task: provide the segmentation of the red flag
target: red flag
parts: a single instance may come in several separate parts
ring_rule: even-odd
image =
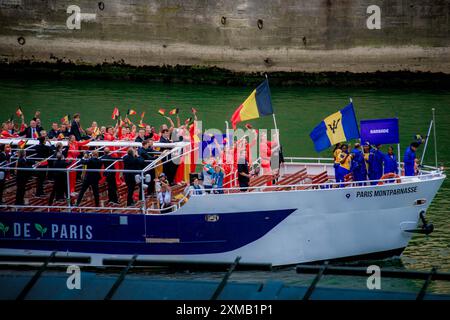
[[[159,111],[157,112],[163,116],[165,116],[165,114],[166,110],[161,108],[162,109],[157,110]]]
[[[23,113],[20,107],[18,107],[18,110],[17,108],[16,113],[17,117],[21,117],[23,114]]]
[[[116,107],[115,107],[112,114],[112,119],[115,120],[118,118],[120,113],[119,114],[119,109]]]

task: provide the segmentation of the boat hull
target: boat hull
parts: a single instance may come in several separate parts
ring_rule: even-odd
[[[0,255],[40,255],[55,251],[60,255],[90,255],[92,265],[103,265],[103,259],[120,258],[130,258],[137,254],[141,260],[191,262],[232,263],[238,255],[244,263],[265,263],[275,265],[285,265],[343,258],[387,252],[398,252],[407,246],[413,234],[405,231],[416,228],[419,218],[419,214],[426,211],[445,177],[441,175],[424,180],[414,178],[400,184],[395,183],[376,186],[267,192],[234,193],[219,195],[192,196],[187,203],[176,212],[156,215],[129,214],[28,212],[0,212],[0,221],[9,230],[0,235]],[[417,200],[426,200],[418,205]]]

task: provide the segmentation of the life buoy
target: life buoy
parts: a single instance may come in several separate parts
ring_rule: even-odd
[[[400,176],[394,173],[386,173],[388,174],[384,174],[380,179],[381,180],[391,179],[395,178],[397,183],[400,183],[401,181]],[[380,181],[379,180],[378,185],[382,185],[386,182],[384,181]]]

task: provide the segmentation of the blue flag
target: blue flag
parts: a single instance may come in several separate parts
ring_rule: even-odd
[[[368,142],[373,145],[384,144],[395,144],[399,143],[399,123],[397,118],[391,118],[387,119],[381,119],[365,120],[361,120],[360,124],[361,130],[361,143]]]
[[[359,138],[359,131],[357,122],[352,102],[341,110],[327,117],[316,126],[310,134],[310,137],[314,144],[316,151],[319,152],[324,150],[337,143],[348,141],[352,139]]]

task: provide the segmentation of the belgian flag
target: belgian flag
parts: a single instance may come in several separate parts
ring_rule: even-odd
[[[128,109],[127,115],[135,115],[138,113],[133,109]]]
[[[62,124],[70,122],[69,121],[69,115],[65,115],[65,116],[60,119],[60,120]]]
[[[120,114],[119,109],[116,107],[115,107],[112,114],[111,118],[114,120],[117,120]]]
[[[231,119],[233,129],[236,129],[236,124],[242,121],[254,119],[273,114],[273,109],[268,81],[267,79],[261,83],[235,111]]]
[[[175,115],[179,113],[179,108],[175,108],[171,110],[170,110],[169,114],[171,115]]]
[[[163,116],[165,116],[165,114],[166,110],[162,108],[158,110],[158,113]]]
[[[18,142],[18,146],[20,149],[24,149],[27,143],[27,141],[25,140],[21,140]]]
[[[17,117],[21,117],[23,114],[22,109],[21,111],[21,107],[17,107],[19,108],[16,110],[16,113]]]

